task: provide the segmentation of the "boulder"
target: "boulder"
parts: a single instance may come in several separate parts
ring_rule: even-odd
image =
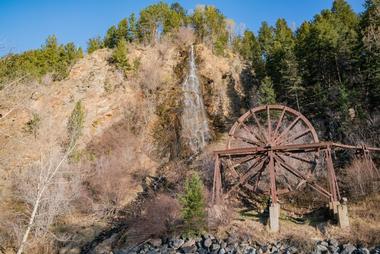
[[[182,239],[175,239],[171,242],[171,246],[175,249],[179,249],[184,243],[184,240]]]
[[[157,248],[161,246],[162,244],[162,240],[159,238],[155,238],[157,239],[152,239],[148,242],[154,247]]]
[[[213,245],[212,243],[211,249],[212,251],[216,251],[220,249],[220,245],[216,243],[214,243]]]
[[[206,238],[203,243],[204,247],[209,248],[210,248],[210,247],[212,244],[212,240],[210,238]]]
[[[349,254],[353,253],[356,249],[356,247],[354,245],[350,244],[344,244],[342,248],[341,254]]]

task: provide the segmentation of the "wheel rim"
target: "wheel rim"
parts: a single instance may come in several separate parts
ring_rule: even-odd
[[[286,106],[278,105],[267,105],[257,107],[250,110],[240,117],[231,128],[227,144],[227,149],[247,147],[260,147],[265,148],[282,146],[296,144],[305,144],[318,143],[319,140],[316,132],[309,120],[299,112]],[[269,186],[269,173],[267,169],[270,157],[268,152],[258,152],[251,155],[245,155],[241,157],[228,157],[227,162],[228,168],[226,178],[231,180],[227,186],[228,194],[239,186],[242,186],[251,191],[262,193],[268,193]],[[294,174],[288,172],[290,167],[312,179],[318,154],[312,153],[295,154],[280,151],[276,151],[272,153],[275,161],[276,180],[276,184],[279,189],[278,195],[285,190],[289,191],[301,188],[306,181],[300,181],[299,177],[294,177]]]

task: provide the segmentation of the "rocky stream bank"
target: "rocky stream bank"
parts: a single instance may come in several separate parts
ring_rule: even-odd
[[[301,243],[293,240],[285,241],[277,241],[270,243],[263,244],[247,239],[238,239],[234,237],[229,237],[226,239],[219,239],[211,235],[203,235],[200,237],[191,238],[183,237],[178,237],[159,239],[150,239],[136,246],[126,246],[111,250],[105,246],[103,250],[97,249],[95,253],[106,254],[150,254],[167,253],[171,254],[184,253],[205,254],[209,253],[216,254],[258,254],[281,253],[291,254],[300,253],[327,254],[380,254],[380,245],[376,246],[366,246],[356,245],[349,243],[342,243],[334,239],[328,239],[321,241],[309,241]]]

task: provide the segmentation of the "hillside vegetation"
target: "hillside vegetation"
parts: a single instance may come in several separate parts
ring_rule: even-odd
[[[177,3],[171,5],[161,2],[146,7],[137,15],[133,14],[108,29],[105,36],[89,39],[86,54],[72,43],[62,45],[51,35],[41,48],[18,54],[5,55],[0,61],[0,253],[55,253],[60,249],[65,253],[104,253],[111,250],[104,247],[139,243],[150,238],[170,234],[195,235],[209,230],[221,235],[231,232],[256,238],[260,241],[275,239],[266,233],[259,220],[248,224],[248,217],[237,210],[215,211],[209,208],[209,194],[212,184],[213,150],[224,148],[228,130],[236,119],[250,108],[259,105],[277,103],[287,105],[303,113],[313,124],[321,140],[331,140],[351,144],[368,144],[379,147],[380,106],[380,0],[366,0],[364,13],[356,14],[345,0],[334,0],[331,9],[323,11],[293,31],[284,19],[279,19],[273,27],[264,21],[257,34],[248,30],[240,31],[239,26],[213,6],[197,6],[191,14]],[[352,205],[354,235],[335,231],[335,226],[324,225],[322,230],[314,221],[302,226],[286,221],[280,238],[301,237],[322,239],[331,236],[372,245],[378,243],[379,221],[375,211],[378,207],[378,186],[365,177],[357,178],[362,164],[349,165],[353,158],[351,154],[337,154],[335,163],[343,192],[359,205]],[[197,69],[212,140],[202,153],[193,155],[181,134],[181,116],[183,105],[181,85],[188,73],[189,45],[194,45]],[[303,208],[306,214],[314,204],[305,194]],[[363,201],[370,216],[363,216]],[[215,218],[215,212],[224,218]]]

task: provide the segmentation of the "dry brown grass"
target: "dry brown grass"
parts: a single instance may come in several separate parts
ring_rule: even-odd
[[[130,226],[123,238],[130,244],[138,243],[147,239],[157,237],[161,237],[176,230],[176,227],[180,218],[180,206],[177,199],[172,197],[167,194],[158,194],[154,199],[149,201],[146,206],[142,211],[139,217],[129,222]]]
[[[141,183],[143,178],[146,176],[155,174],[156,163],[151,160],[145,153],[141,152],[143,148],[144,142],[130,131],[129,122],[123,121],[116,124],[103,133],[99,138],[93,140],[87,147],[87,154],[91,154],[90,158],[84,158],[84,163],[82,170],[87,172],[88,177],[85,182],[87,192],[85,194],[87,201],[86,209],[88,209],[88,205],[92,206],[93,212],[101,216],[113,215],[120,209],[136,198],[138,192],[142,191]]]
[[[373,193],[376,193],[380,188],[380,184],[379,177],[380,179],[380,174],[379,170],[375,168],[372,162],[366,160],[360,159],[355,159],[344,171],[343,181],[344,185],[342,186],[348,195],[351,200],[359,200]]]
[[[349,210],[350,228],[343,230],[336,225],[329,221],[314,217],[313,221],[309,220],[302,224],[299,224],[287,219],[285,215],[285,211],[281,210],[280,228],[280,232],[273,234],[268,232],[268,226],[263,223],[263,217],[256,217],[254,212],[250,212],[243,216],[239,214],[240,210],[235,208],[233,219],[228,225],[222,225],[218,227],[216,234],[221,237],[226,237],[226,232],[232,233],[243,238],[249,238],[263,244],[280,240],[287,241],[292,245],[300,249],[305,250],[305,253],[310,253],[309,250],[316,241],[333,238],[338,240],[342,243],[363,244],[364,246],[371,247],[380,243],[380,194],[375,194],[355,203],[348,203]]]
[[[348,204],[349,211],[350,225],[350,230],[342,230],[336,227],[330,229],[328,233],[343,241],[371,246],[376,245],[380,243],[380,194],[374,194],[356,203]]]

